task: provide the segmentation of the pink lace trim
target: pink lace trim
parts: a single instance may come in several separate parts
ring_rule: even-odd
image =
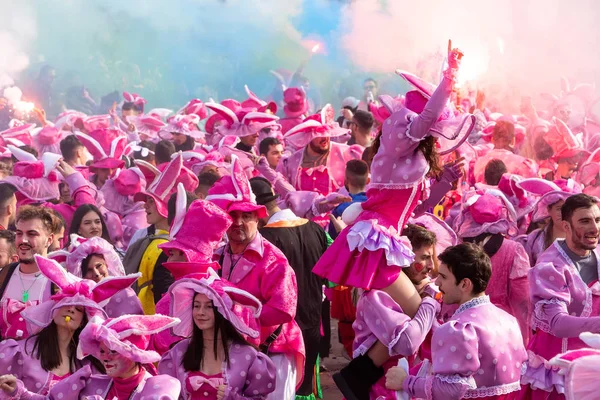
[[[410,114],[406,117],[410,120],[409,121],[407,125],[405,134],[410,140],[417,143],[423,140],[423,139],[416,138],[410,135],[410,131],[412,124],[414,120],[415,115]]]
[[[476,382],[472,376],[466,377],[457,374],[451,375],[447,375],[435,374],[435,378],[447,383],[455,384],[457,383],[466,386],[472,390],[477,388]]]
[[[425,387],[426,399],[429,400],[433,400],[433,376],[429,376],[425,378]]]
[[[491,303],[490,302],[489,296],[481,296],[473,299],[463,304],[455,311],[454,316],[455,317],[460,313],[472,308],[482,305],[487,304]]]
[[[520,380],[515,382],[501,385],[490,387],[481,387],[471,390],[467,391],[463,398],[482,398],[492,396],[505,395],[517,391],[521,389]]]
[[[537,328],[547,333],[551,333],[550,330],[550,326],[548,322],[546,322],[546,315],[543,309],[545,305],[560,304],[564,305],[566,311],[566,303],[563,301],[556,298],[552,298],[548,300],[539,300],[535,305],[534,310],[534,314],[535,318],[532,319],[532,329],[534,330]]]

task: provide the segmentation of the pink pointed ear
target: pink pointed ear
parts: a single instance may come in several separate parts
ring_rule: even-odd
[[[261,123],[265,123],[280,120],[276,115],[267,113],[259,112],[248,112],[243,118],[241,123],[248,124],[256,122]]]
[[[252,193],[249,182],[239,158],[235,154],[231,154],[231,160],[232,182],[236,190],[235,198],[239,198],[241,194],[241,199],[250,199],[251,193]]]
[[[60,288],[63,289],[69,286],[70,284],[81,279],[69,274],[59,263],[54,260],[47,259],[39,255],[35,255],[34,257],[40,271],[50,280]]]
[[[10,144],[8,144],[7,147],[9,150],[15,157],[19,161],[33,162],[38,161],[34,155],[21,149]]]
[[[266,105],[267,103],[259,98],[259,97],[252,92],[246,84],[245,86],[245,90],[250,99],[254,100],[255,101],[262,106]]]
[[[150,184],[160,175],[160,171],[156,167],[149,163],[145,161],[141,160],[134,160],[134,162],[140,170],[145,178],[147,183]]]
[[[122,136],[113,140],[111,144],[110,156],[113,158],[117,159],[121,159],[122,156],[124,152],[127,145],[127,138],[123,136]]]
[[[164,200],[175,184],[183,167],[183,159],[180,151],[178,152],[176,157],[172,159],[157,179],[154,180],[147,190],[149,192],[153,193],[160,198]]]
[[[127,288],[131,286],[140,276],[141,278],[141,273],[137,273],[124,276],[114,276],[106,278],[101,281],[92,289],[92,296],[94,301],[100,303],[108,299],[118,292]]]
[[[76,131],[75,134],[77,137],[92,155],[95,159],[102,159],[107,157],[107,155],[102,147],[98,141],[97,141],[89,135]]]
[[[48,152],[45,152],[42,156],[42,162],[44,166],[44,176],[47,177],[55,168],[62,156],[60,155]]]
[[[213,103],[209,102],[204,105],[213,111],[220,116],[226,121],[228,125],[232,125],[234,123],[239,123],[239,120],[234,112],[230,109],[218,103]]]
[[[176,208],[175,216],[173,222],[170,233],[170,238],[174,239],[178,232],[181,228],[183,224],[186,212],[187,196],[183,183],[178,183],[177,187]]]
[[[378,97],[379,101],[383,104],[388,111],[392,114],[396,111],[394,108],[394,100],[391,96],[387,95],[381,95],[379,96]]]
[[[132,335],[145,336],[155,334],[178,324],[181,320],[169,316],[158,314],[153,315],[124,315],[113,319],[104,326],[118,332],[118,336],[122,339]]]
[[[560,188],[553,182],[544,179],[538,178],[528,178],[516,183],[517,186],[526,191],[533,194],[540,196],[552,191],[560,191]]]

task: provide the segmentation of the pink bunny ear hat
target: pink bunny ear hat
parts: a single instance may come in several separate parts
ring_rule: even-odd
[[[98,254],[103,256],[108,268],[108,272],[110,276],[124,276],[125,274],[124,268],[120,258],[114,249],[114,246],[100,237],[92,237],[76,246],[68,255],[66,261],[66,265],[68,272],[80,278],[82,277],[81,265],[84,259],[93,254]]]
[[[155,315],[126,315],[105,320],[96,317],[91,320],[81,332],[76,356],[81,359],[89,355],[100,358],[100,345],[103,344],[109,349],[116,352],[130,360],[143,364],[148,364],[160,361],[161,357],[157,352],[148,349],[152,335],[173,327],[180,323],[180,319],[157,314]]]
[[[39,269],[48,279],[58,286],[60,292],[52,296],[49,300],[24,310],[21,315],[27,322],[28,331],[32,334],[37,333],[50,324],[53,320],[57,311],[62,307],[71,306],[84,307],[89,320],[96,315],[106,318],[103,307],[114,294],[132,285],[142,275],[138,273],[125,276],[108,278],[97,284],[93,281],[79,278],[69,273],[57,262],[35,254],[35,259]]]
[[[210,277],[200,279],[184,278],[174,283],[168,290],[171,297],[171,315],[181,320],[180,324],[172,328],[173,335],[183,337],[190,337],[193,331],[193,320],[192,313],[194,296],[198,293],[206,295],[211,301],[221,315],[230,322],[242,334],[256,339],[260,333],[253,327],[262,310],[262,304],[258,299],[249,293],[219,278],[214,271],[210,270]],[[252,313],[247,312],[252,309]]]

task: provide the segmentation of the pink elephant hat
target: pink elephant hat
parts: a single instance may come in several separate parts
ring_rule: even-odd
[[[230,135],[238,137],[244,137],[257,134],[262,130],[266,128],[277,129],[281,129],[281,126],[276,122],[280,119],[276,115],[269,113],[257,111],[248,111],[243,109],[236,112],[218,103],[208,102],[206,106],[220,116],[224,123],[217,128],[218,133],[224,136]]]
[[[131,286],[141,275],[140,273],[119,277],[110,277],[97,284],[93,281],[79,278],[69,273],[57,262],[35,254],[35,259],[39,269],[44,275],[60,289],[58,293],[53,295],[50,299],[35,306],[28,308],[21,312],[21,316],[26,320],[29,333],[36,334],[50,324],[60,308],[70,306],[84,307],[89,321],[96,315],[107,318],[103,307],[112,296],[124,289]]]
[[[284,113],[286,117],[292,118],[299,117],[306,114],[308,110],[308,104],[305,91],[302,87],[297,88],[289,88],[285,89],[283,94],[284,108]]]
[[[241,108],[251,110],[263,113],[276,114],[277,110],[277,104],[274,102],[267,102],[261,99],[249,89],[247,85],[245,85],[245,90],[248,96],[248,99],[241,103]]]
[[[77,354],[79,360],[91,354],[97,359],[101,359],[100,345],[104,344],[107,348],[120,354],[128,359],[141,364],[151,364],[160,361],[161,355],[149,348],[152,336],[167,329],[171,328],[180,323],[179,319],[159,314],[154,315],[123,315],[117,318],[102,319],[97,317],[91,320],[80,333]]]
[[[201,279],[185,278],[175,282],[169,289],[170,301],[170,315],[182,321],[172,328],[173,335],[186,338],[192,335],[194,323],[192,313],[194,297],[198,293],[206,295],[212,301],[213,305],[224,318],[231,322],[237,331],[252,338],[257,338],[260,334],[255,328],[262,309],[262,304],[258,299],[249,293],[219,278],[212,270],[210,276]]]
[[[284,140],[296,148],[302,148],[308,145],[313,139],[326,137],[331,138],[342,136],[351,132],[347,129],[341,128],[335,119],[335,111],[331,105],[327,104],[323,108],[319,114],[315,114],[308,117],[301,123],[286,132],[284,136]]]
[[[218,269],[218,265],[214,265],[212,258],[215,250],[233,221],[219,206],[209,201],[201,200],[194,200],[186,212],[186,198],[184,186],[179,183],[177,191],[176,213],[170,231],[170,238],[168,242],[158,245],[167,255],[170,248],[182,251],[185,255],[189,263],[200,263]]]
[[[96,129],[88,134],[76,131],[75,134],[93,157],[94,161],[90,168],[91,170],[100,168],[111,169],[123,168],[125,163],[121,158],[125,150],[127,143],[127,139],[121,130],[117,128]]]
[[[231,166],[231,174],[221,177],[209,190],[209,194],[206,199],[211,201],[216,204],[228,213],[233,211],[252,212],[256,212],[259,218],[264,218],[268,215],[265,207],[257,204],[248,179],[237,156],[232,155]]]
[[[2,179],[3,182],[9,183],[16,187],[17,191],[17,197],[19,201],[26,199],[34,201],[45,201],[60,198],[59,184],[61,177],[55,170],[57,164],[62,156],[58,154],[50,153],[44,153],[41,160],[36,159],[34,155],[8,144],[8,148],[18,161],[13,165],[13,174]]]
[[[134,201],[146,201],[148,197],[152,197],[155,201],[158,213],[162,216],[168,218],[168,209],[167,204],[170,196],[176,191],[176,187],[179,182],[183,183],[186,190],[190,191],[194,191],[198,185],[198,179],[188,169],[183,167],[183,159],[180,152],[177,156],[170,161],[163,170],[156,175],[145,191],[134,194]],[[144,165],[137,160],[136,160],[136,165]],[[154,172],[159,171],[154,168]]]
[[[564,200],[574,194],[581,193],[581,188],[572,180],[562,180],[554,182],[538,178],[528,178],[517,183],[518,186],[529,193],[538,197],[535,203],[531,222],[537,222],[550,217],[548,208],[559,201]]]
[[[82,278],[81,264],[87,257],[93,254],[97,254],[103,256],[107,266],[109,276],[125,276],[124,268],[120,258],[113,245],[100,237],[93,237],[86,240],[75,240],[71,239],[71,242],[77,244],[66,257],[66,268],[68,272],[79,278]]]

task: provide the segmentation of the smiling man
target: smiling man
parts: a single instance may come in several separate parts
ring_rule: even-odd
[[[597,198],[582,194],[578,194],[567,198],[561,209],[563,230],[567,233],[564,240],[557,240],[539,257],[535,266],[529,273],[532,309],[534,309],[532,327],[536,332],[529,344],[528,349],[539,362],[529,364],[521,382],[526,385],[524,397],[536,399],[539,393],[555,396],[564,391],[564,378],[546,362],[562,352],[579,349],[587,346],[577,337],[584,332],[600,333],[600,316],[596,304],[600,301],[599,294],[598,271],[599,267],[598,238],[600,231],[600,210]],[[542,374],[546,376],[545,382],[540,382],[536,377]],[[538,390],[530,388],[533,383]]]
[[[436,283],[443,294],[443,304],[456,304],[460,306],[449,321],[433,331],[432,342],[432,364],[433,374],[426,377],[408,376],[402,368],[396,367],[390,369],[386,376],[386,386],[390,389],[407,391],[410,397],[446,400],[468,398],[500,399],[519,391],[521,368],[527,358],[518,323],[514,317],[492,304],[485,294],[485,290],[492,274],[492,266],[489,258],[479,246],[469,243],[464,243],[447,248],[438,258],[441,262]]]
[[[49,298],[51,294],[51,286],[48,279],[40,272],[34,258],[36,254],[43,256],[47,255],[48,249],[53,240],[53,224],[54,220],[49,209],[37,206],[22,206],[16,217],[16,242],[17,254],[19,261],[8,265],[0,273],[0,307],[2,318],[0,318],[0,332],[3,338],[24,338],[28,336],[25,322],[20,315],[21,311],[30,306],[35,305]]]

